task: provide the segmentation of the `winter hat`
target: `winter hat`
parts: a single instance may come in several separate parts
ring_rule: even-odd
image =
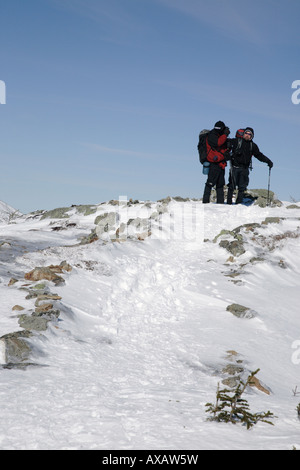
[[[254,137],[254,132],[253,128],[249,127],[246,127],[244,132],[251,132],[252,136],[253,139]]]
[[[214,129],[216,129],[218,131],[223,131],[225,127],[226,127],[224,122],[220,121],[217,121],[215,124]]]

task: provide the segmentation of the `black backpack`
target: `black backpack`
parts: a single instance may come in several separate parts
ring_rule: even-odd
[[[211,130],[204,129],[200,132],[199,137],[199,139],[197,147],[199,156],[199,160],[201,164],[207,162],[207,150],[206,141],[208,134],[210,131]]]

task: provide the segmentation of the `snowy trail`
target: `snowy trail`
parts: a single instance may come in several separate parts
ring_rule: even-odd
[[[25,370],[2,370],[0,378],[0,399],[5,407],[0,425],[0,449],[174,449],[287,448],[298,443],[299,432],[293,406],[288,405],[286,395],[295,384],[296,369],[290,363],[293,324],[287,327],[288,318],[278,318],[278,327],[271,316],[282,301],[279,286],[290,285],[290,315],[296,317],[297,281],[293,272],[279,270],[280,280],[272,267],[263,265],[248,275],[246,285],[240,288],[224,277],[227,254],[216,245],[185,241],[147,241],[140,243],[112,244],[96,248],[92,245],[79,248],[60,246],[18,260],[29,264],[54,263],[65,258],[74,268],[63,286],[54,289],[62,297],[64,308],[60,322],[35,341],[37,362],[43,366]],[[216,424],[206,422],[205,402],[213,400],[219,377],[217,371],[222,367],[227,350],[236,349],[249,363],[249,369],[262,368],[265,381],[271,384],[276,400],[254,392],[251,397],[255,407],[286,412],[274,431],[265,425],[259,425],[250,433],[243,428]],[[207,209],[205,237],[212,239],[224,227],[231,229],[245,222],[262,220],[272,212],[268,209],[233,208],[232,217],[228,221],[226,208],[211,207]],[[241,321],[226,312],[227,305],[236,302],[246,303],[251,301],[251,306],[259,311],[259,316],[249,321]],[[269,355],[276,366],[277,374],[282,373],[288,383],[289,391],[279,375],[274,378]],[[267,292],[273,292],[266,312],[262,307]],[[294,259],[299,257],[299,246],[294,244]]]
[[[96,447],[111,447],[114,441],[117,448],[131,448],[133,438],[135,448],[151,446],[151,431],[147,430],[150,421],[152,425],[152,445],[158,448],[163,444],[156,434],[162,415],[166,415],[166,427],[170,429],[166,435],[166,447],[174,430],[174,417],[170,422],[165,407],[178,407],[178,427],[182,429],[181,422],[179,399],[187,393],[191,393],[189,387],[194,384],[184,362],[174,353],[186,352],[176,321],[185,316],[181,302],[174,293],[183,281],[186,274],[180,267],[176,258],[170,262],[170,246],[163,260],[161,250],[154,259],[141,249],[133,256],[126,256],[116,261],[120,266],[120,276],[108,290],[106,301],[99,318],[95,313],[76,315],[75,324],[73,318],[69,322],[70,330],[53,331],[53,336],[45,348],[48,356],[44,362],[51,367],[37,371],[37,377],[45,376],[44,385],[48,391],[47,396],[39,397],[39,383],[33,388],[34,369],[30,373],[30,383],[27,390],[22,391],[23,400],[25,395],[36,396],[37,402],[48,403],[49,407],[42,409],[35,407],[31,410],[34,399],[29,397],[29,410],[24,413],[32,418],[37,415],[42,422],[44,416],[48,416],[49,434],[46,447],[51,447],[51,435],[56,436],[56,427],[60,432],[59,440],[68,442],[70,433],[74,441],[71,446],[84,446],[80,426],[76,424],[76,409],[80,423],[85,417],[84,431],[89,436],[89,427],[100,430]],[[67,304],[76,311],[76,307],[69,304],[64,287],[56,290],[64,295]],[[67,421],[68,436],[62,436],[64,427],[61,416]],[[112,430],[105,437],[101,430],[103,424]],[[14,417],[16,403],[11,401],[10,405]],[[21,374],[27,383],[24,373],[10,371],[14,376]],[[190,419],[194,419],[195,411],[192,407]],[[26,432],[23,439],[28,442],[29,436]],[[59,442],[54,440],[53,446],[57,447]],[[101,281],[98,290],[102,291]],[[87,379],[83,381],[82,372]],[[75,439],[78,432],[79,442]],[[182,439],[179,435],[178,446]],[[93,287],[91,295],[95,295]]]

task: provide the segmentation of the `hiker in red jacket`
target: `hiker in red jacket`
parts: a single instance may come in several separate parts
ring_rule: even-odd
[[[230,158],[230,153],[227,148],[227,137],[229,136],[230,132],[229,128],[225,126],[224,122],[218,121],[209,133],[206,141],[207,149],[207,159],[210,164],[208,176],[204,191],[203,199],[203,203],[209,203],[210,199],[211,191],[214,186],[216,187],[217,199],[217,204],[224,204],[225,167],[227,166],[227,162]]]

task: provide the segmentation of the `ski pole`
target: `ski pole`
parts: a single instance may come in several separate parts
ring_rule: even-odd
[[[269,170],[268,185],[267,201],[267,206],[271,205],[270,204],[270,185],[271,173],[271,169],[269,166]]]

